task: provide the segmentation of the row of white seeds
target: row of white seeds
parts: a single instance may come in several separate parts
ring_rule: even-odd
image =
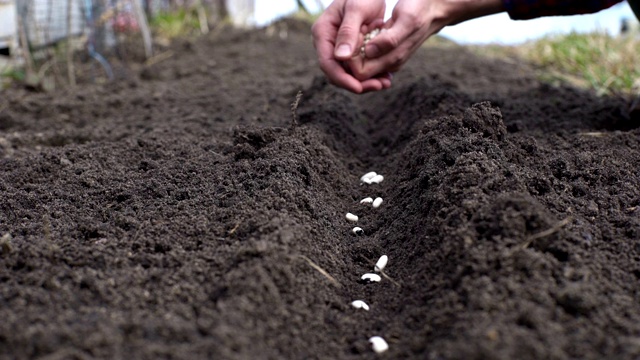
[[[376,353],[381,353],[387,351],[389,347],[386,341],[381,336],[374,336],[368,339]],[[381,183],[385,177],[374,172],[369,172],[361,177],[361,182],[367,184]],[[374,272],[382,272],[388,262],[388,256],[383,254],[379,259],[374,267]],[[383,203],[383,199],[379,197],[375,199],[368,197],[360,201],[361,204],[372,204],[372,208],[378,208]],[[373,273],[367,273],[361,276],[361,280],[372,282],[380,282],[381,278],[380,275]],[[362,300],[355,300],[350,304],[355,308],[360,309],[369,310],[369,306]],[[358,216],[351,213],[347,213],[345,218],[349,221],[356,222],[360,219]],[[359,227],[354,227],[352,232],[357,235],[364,235],[364,230]]]

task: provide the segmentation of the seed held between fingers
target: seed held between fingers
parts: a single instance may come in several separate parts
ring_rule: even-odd
[[[349,221],[353,222],[357,222],[359,218],[358,217],[358,216],[351,213],[347,213],[346,215],[346,219]]]
[[[377,262],[374,268],[374,269],[375,272],[379,272],[383,271],[386,266],[388,262],[388,256],[386,255],[382,255]]]
[[[371,273],[367,273],[363,275],[362,274],[361,280],[371,282],[379,282],[381,281],[381,277],[379,275]]]
[[[370,32],[371,33],[366,34],[364,38],[364,42],[360,49],[360,53],[363,58],[365,58],[366,57],[365,52],[366,45],[381,32],[381,29],[375,29]]]
[[[369,341],[372,345],[372,349],[377,353],[382,353],[388,350],[389,349],[389,345],[388,344],[382,337],[378,336],[374,336],[369,339]]]
[[[383,203],[383,199],[379,197],[377,197],[372,203],[373,208],[377,208]]]
[[[360,300],[356,300],[351,303],[351,304],[354,308],[361,309],[365,309],[363,310],[369,311],[370,308],[369,307],[364,301]]]

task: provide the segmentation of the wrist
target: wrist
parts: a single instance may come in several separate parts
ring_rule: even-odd
[[[506,10],[503,4],[503,0],[442,0],[442,12],[445,24],[446,25],[454,25],[471,19],[503,12]]]

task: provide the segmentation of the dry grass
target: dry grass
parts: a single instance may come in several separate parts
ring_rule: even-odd
[[[596,90],[600,94],[620,93],[627,94],[637,94],[640,90],[640,37],[637,33],[633,36],[614,36],[601,32],[584,34],[572,33],[565,35],[550,36],[516,46],[499,46],[493,45],[473,48],[482,53],[495,56],[515,56],[543,69],[542,76],[544,80],[564,80]]]

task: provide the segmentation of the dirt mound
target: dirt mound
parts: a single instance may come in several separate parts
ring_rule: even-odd
[[[599,97],[578,89],[541,84],[525,64],[479,58],[458,47],[423,49],[397,77],[392,90],[355,97],[328,85],[317,69],[308,28],[290,20],[252,32],[228,31],[174,46],[173,56],[142,70],[137,78],[55,94],[6,93],[6,108],[0,111],[0,284],[0,359],[55,358],[350,359],[375,358],[367,339],[378,334],[389,342],[388,358],[476,359],[485,358],[637,358],[640,354],[640,308],[637,291],[639,277],[640,138],[622,99]],[[384,253],[391,259],[380,284],[360,280]],[[362,185],[359,177],[370,170],[385,176],[381,184]],[[345,213],[357,214],[365,235],[355,236]],[[299,89],[304,91],[295,126],[290,107]],[[359,202],[367,196],[384,198],[379,209]],[[360,298],[370,304],[370,311],[353,309],[349,303]]]

